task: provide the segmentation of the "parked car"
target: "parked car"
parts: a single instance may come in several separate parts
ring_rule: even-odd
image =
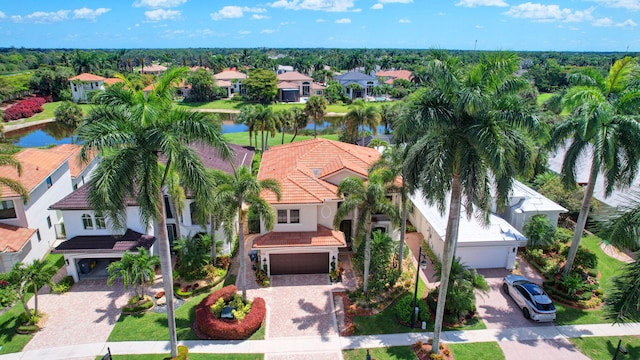
[[[510,295],[522,311],[525,318],[540,322],[547,322],[556,320],[556,309],[551,299],[541,286],[532,282],[524,276],[518,275],[508,275],[503,280],[503,289],[506,294]]]

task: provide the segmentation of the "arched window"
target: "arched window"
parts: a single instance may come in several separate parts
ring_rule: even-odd
[[[85,230],[93,230],[93,221],[91,215],[87,214],[83,214],[81,218],[82,218],[82,220],[83,226]]]
[[[101,214],[96,214],[95,217],[95,221],[96,229],[106,229],[106,224],[104,216]]]

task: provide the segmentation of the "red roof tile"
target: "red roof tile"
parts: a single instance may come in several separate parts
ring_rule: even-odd
[[[306,75],[300,73],[296,71],[290,71],[292,72],[287,72],[277,75],[277,80],[280,81],[308,81],[310,82],[314,80],[310,77]]]
[[[237,71],[231,70],[226,70],[221,72],[214,75],[215,80],[226,80],[230,81],[238,79],[244,79],[248,76],[245,74]]]
[[[26,244],[36,231],[35,229],[32,229],[14,226],[6,224],[0,223],[0,251],[5,252],[17,252]]]
[[[301,232],[270,232],[262,235],[254,239],[252,247],[257,249],[264,248],[301,247],[324,247],[329,246],[346,247],[344,235],[341,231],[336,231],[320,225],[317,225],[317,231]]]
[[[295,83],[286,81],[282,81],[277,83],[277,88],[280,89],[299,89],[299,85]]]
[[[67,80],[72,81],[78,80],[81,81],[104,81],[105,79],[104,77],[88,73],[83,73],[76,76],[72,77]]]
[[[79,156],[82,146],[75,144],[62,144],[57,146],[50,149],[49,151],[54,151],[69,155],[68,156],[68,162],[71,176],[75,178],[76,177],[81,174],[84,169],[89,165],[89,162],[85,164],[82,163]],[[93,156],[90,158],[93,159]]]
[[[30,192],[33,190],[49,176],[69,158],[71,154],[64,152],[56,151],[52,149],[45,149],[27,148],[15,154],[13,157],[21,163],[22,170],[22,174],[19,176],[15,168],[7,166],[0,166],[0,173],[5,177],[18,181]],[[20,196],[6,186],[0,186],[0,197],[7,197]]]
[[[394,70],[390,71],[381,71],[374,74],[379,77],[384,77],[394,79],[404,79],[409,81],[411,80],[413,76],[411,71],[407,70]]]
[[[119,78],[106,78],[105,80],[104,78],[104,83],[108,85],[114,85],[112,84],[123,82],[123,80]]]

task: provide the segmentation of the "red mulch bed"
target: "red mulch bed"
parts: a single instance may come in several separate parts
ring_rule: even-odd
[[[431,360],[431,356],[432,344],[428,343],[424,343],[418,342],[412,346],[413,349],[417,357],[421,360]],[[440,354],[444,357],[441,359],[450,360],[454,360],[454,357],[447,344],[440,342]]]
[[[335,303],[335,298],[339,297],[342,298],[345,310],[345,319],[344,317],[345,329],[339,333],[342,336],[352,336],[355,330],[356,325],[353,320],[355,316],[370,316],[374,312],[370,309],[365,309],[358,307],[350,301],[349,297],[347,296],[346,292],[334,292],[333,294]]]

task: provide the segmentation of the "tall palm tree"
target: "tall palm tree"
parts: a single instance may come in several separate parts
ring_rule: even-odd
[[[448,201],[449,205],[442,263],[441,283],[435,317],[434,352],[438,353],[448,284],[453,256],[457,243],[461,208],[463,204],[469,219],[476,211],[476,218],[487,222],[491,206],[493,186],[499,206],[504,206],[513,181],[513,176],[525,171],[530,165],[531,151],[526,131],[533,131],[538,120],[524,110],[524,103],[517,93],[529,86],[525,80],[512,77],[519,64],[516,55],[507,53],[489,54],[464,73],[458,61],[444,53],[436,53],[437,57],[428,64],[431,82],[413,95],[409,104],[407,113],[394,124],[394,131],[398,142],[406,141],[410,147],[404,163],[406,179],[412,192],[419,189],[428,202],[437,204],[440,211],[444,213]]]
[[[79,137],[83,142],[81,156],[86,162],[94,152],[105,154],[95,171],[93,179],[89,184],[89,201],[93,208],[109,216],[117,229],[125,226],[127,199],[135,199],[140,209],[142,221],[148,224],[153,220],[156,224],[160,258],[165,292],[167,300],[169,331],[172,357],[177,355],[177,343],[173,301],[172,267],[165,218],[163,187],[170,171],[176,172],[185,188],[196,194],[207,191],[213,187],[200,158],[188,144],[194,143],[205,143],[217,149],[223,158],[231,159],[231,151],[223,139],[220,128],[204,113],[190,111],[175,105],[172,100],[174,84],[187,75],[188,68],[177,68],[169,70],[159,77],[152,91],[147,94],[128,87],[109,87],[105,92],[100,94],[86,121],[78,130]],[[163,170],[159,161],[161,155],[167,160]]]
[[[9,281],[16,286],[16,292],[23,306],[27,316],[31,317],[31,311],[27,304],[29,292],[33,292],[34,296],[34,315],[38,316],[38,292],[39,288],[46,284],[50,284],[53,276],[57,270],[49,263],[43,260],[35,259],[31,264],[27,265],[20,262],[16,263],[9,274]]]
[[[244,166],[235,170],[233,175],[220,171],[214,171],[217,187],[214,195],[216,203],[227,203],[226,208],[237,215],[240,226],[238,234],[239,242],[240,271],[239,276],[243,299],[246,298],[246,278],[245,257],[244,224],[246,217],[246,212],[243,207],[245,203],[255,211],[260,217],[266,229],[272,230],[275,220],[275,212],[268,202],[260,197],[261,191],[271,191],[277,196],[278,201],[281,196],[280,184],[274,179],[257,180],[251,173],[250,169]]]
[[[395,225],[398,221],[397,210],[393,205],[386,197],[386,188],[384,179],[381,173],[376,172],[370,173],[367,183],[360,178],[353,176],[348,177],[341,181],[338,187],[337,194],[344,197],[344,200],[338,209],[334,218],[334,228],[339,228],[343,219],[353,211],[357,209],[356,230],[356,239],[361,239],[364,237],[365,242],[363,284],[363,290],[366,294],[368,290],[369,271],[371,259],[371,246],[372,216],[376,214],[384,214],[389,215]]]
[[[345,118],[347,133],[352,134],[356,134],[359,126],[361,129],[361,146],[364,146],[366,126],[370,128],[374,135],[377,134],[377,128],[380,122],[381,117],[376,107],[365,104],[363,100],[360,99],[355,101],[346,115]]]
[[[563,99],[563,104],[573,114],[570,118],[555,127],[549,146],[554,149],[565,145],[570,138],[562,166],[561,173],[566,186],[575,186],[575,172],[582,154],[591,153],[590,172],[567,260],[563,272],[564,277],[570,273],[588,217],[596,180],[600,172],[605,178],[605,195],[610,195],[615,188],[626,187],[630,185],[636,176],[640,159],[640,123],[637,109],[640,104],[640,89],[632,85],[636,81],[639,70],[636,60],[630,57],[626,57],[615,62],[605,79],[594,71],[578,74],[571,78],[575,86],[569,89]]]
[[[308,118],[303,109],[301,108],[296,108],[298,107],[291,109],[292,114],[293,118],[293,129],[294,133],[290,143],[294,142],[300,128],[304,128],[306,127],[308,122]]]
[[[392,104],[382,104],[379,109],[380,119],[380,124],[384,126],[384,134],[388,134],[391,126],[399,114],[399,107],[397,102]]]
[[[5,143],[0,143],[0,166],[8,166],[14,168],[17,172],[20,177],[22,173],[21,163],[12,156],[15,152],[15,148]],[[0,186],[5,186],[21,196],[21,197],[25,203],[29,200],[29,191],[22,184],[22,183],[14,179],[4,176],[0,175]]]
[[[387,186],[389,191],[400,193],[401,201],[401,226],[400,241],[398,255],[398,268],[402,273],[402,263],[404,251],[404,244],[406,232],[407,211],[408,191],[408,185],[405,180],[404,169],[403,163],[407,152],[407,147],[403,144],[386,147],[378,160],[371,165],[369,171],[372,172],[383,170],[388,172]],[[399,176],[402,180],[399,185],[396,180]]]
[[[235,123],[239,124],[243,124],[248,127],[249,139],[249,146],[254,146],[252,142],[252,135],[254,134],[257,123],[257,117],[255,113],[255,105],[247,105],[242,107],[241,111],[237,118],[236,117]],[[255,142],[255,147],[257,147],[257,138]]]
[[[281,135],[281,144],[284,144],[285,132],[290,130],[294,127],[295,121],[294,113],[292,112],[293,108],[287,108],[274,114],[277,116],[280,127]]]
[[[108,265],[107,270],[109,275],[108,280],[110,287],[116,279],[121,278],[126,289],[133,287],[136,296],[140,301],[144,298],[146,285],[155,278],[155,266],[159,265],[160,261],[158,256],[152,256],[149,250],[139,246],[136,253],[126,251],[122,256],[121,260],[113,262]]]
[[[317,136],[316,126],[323,123],[326,115],[327,101],[324,97],[320,96],[311,96],[306,103],[304,108],[304,112],[308,118],[312,119],[314,126],[314,138],[318,137]]]

